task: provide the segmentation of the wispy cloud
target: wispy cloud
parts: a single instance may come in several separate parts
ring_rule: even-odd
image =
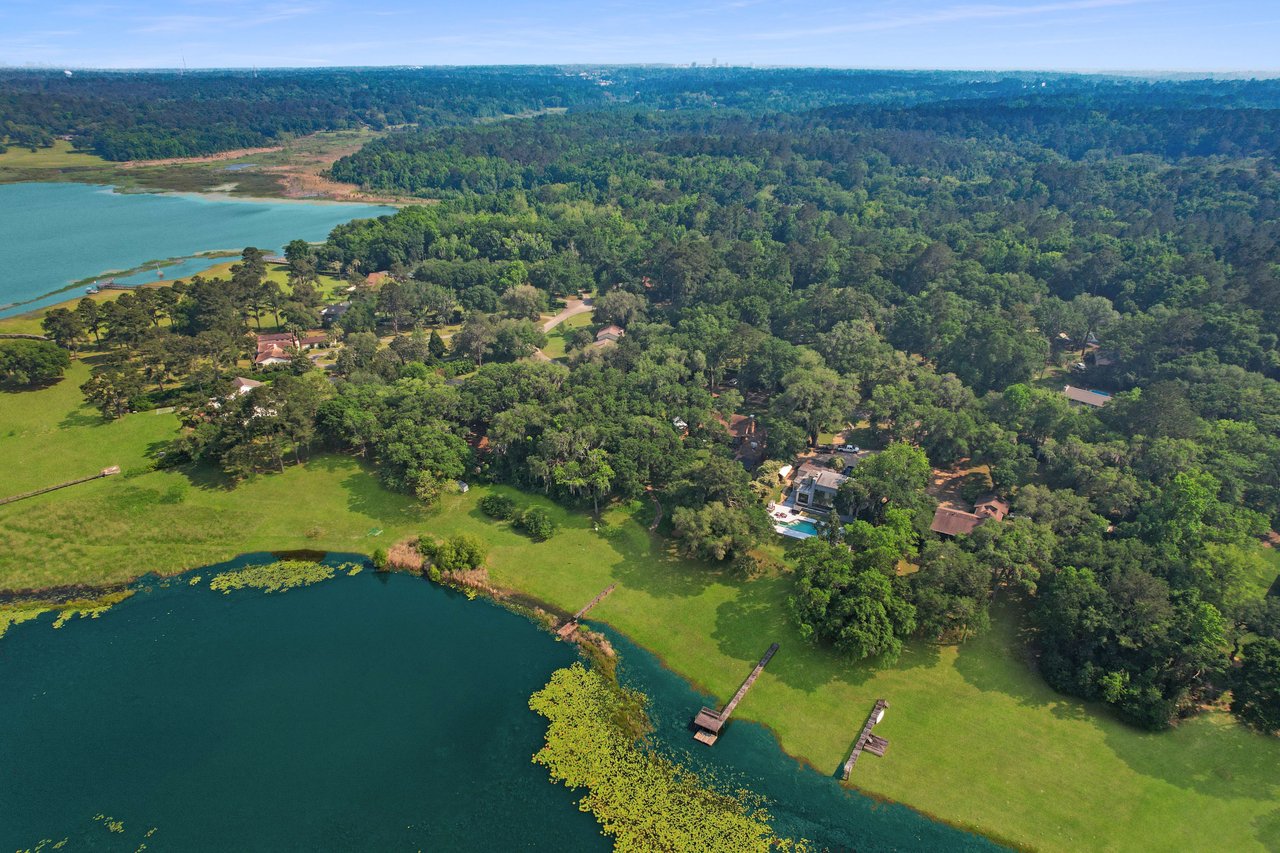
[[[1154,0],[1064,0],[1033,5],[975,4],[957,5],[914,14],[887,15],[808,27],[744,34],[743,38],[758,40],[789,40],[799,38],[914,28],[950,23],[1035,17],[1045,17],[1062,13],[1122,7],[1152,2]]]
[[[267,6],[250,12],[236,13],[233,9],[217,15],[201,14],[167,14],[139,20],[133,31],[137,33],[150,34],[170,33],[175,34],[206,31],[211,28],[246,29],[270,25],[317,14],[325,8],[318,5],[293,4]]]

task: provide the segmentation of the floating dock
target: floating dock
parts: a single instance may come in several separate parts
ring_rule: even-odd
[[[890,705],[885,699],[878,699],[857,738],[850,754],[842,769],[841,777],[842,781],[847,781],[860,755],[864,750],[873,754],[883,757],[888,746],[888,740],[872,734],[872,728],[883,719],[885,711]]]
[[[578,628],[579,620],[591,609],[595,606],[616,588],[616,582],[598,594],[589,602],[561,626],[557,630],[557,636],[561,638],[567,638]]]
[[[715,743],[723,727],[728,721],[734,710],[779,648],[779,644],[773,643],[729,702],[719,711],[704,706],[692,721],[695,728],[694,738],[709,746]]]

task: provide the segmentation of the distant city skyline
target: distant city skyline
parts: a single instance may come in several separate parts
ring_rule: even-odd
[[[1274,0],[994,0],[872,0],[840,3],[815,0],[660,0],[644,3],[549,0],[535,4],[513,0],[474,0],[465,4],[398,0],[145,0],[5,0],[0,6],[0,65],[79,68],[173,68],[511,64],[622,64],[631,63],[869,68],[1150,72],[1276,72],[1280,67],[1280,9]]]

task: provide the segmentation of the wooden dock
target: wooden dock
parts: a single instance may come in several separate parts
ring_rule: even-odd
[[[889,703],[883,699],[878,699],[857,738],[850,754],[842,769],[841,777],[842,781],[847,781],[860,755],[864,750],[876,755],[883,757],[888,746],[888,741],[872,733],[873,727],[883,719],[885,710],[889,707]]]
[[[616,588],[617,584],[615,582],[598,594],[582,608],[578,611],[557,630],[557,635],[561,638],[566,638],[572,634],[578,627],[579,620],[591,609],[595,606]]]
[[[102,469],[96,474],[67,481],[54,485],[2,498],[0,498],[0,505],[11,503],[68,487],[119,474],[121,470],[119,466],[113,465]]]
[[[696,716],[693,722],[695,729],[694,738],[709,746],[715,743],[722,729],[735,709],[779,648],[779,644],[773,643],[728,703],[719,711],[709,708],[703,707]]]

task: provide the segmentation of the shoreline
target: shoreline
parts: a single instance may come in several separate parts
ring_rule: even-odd
[[[197,195],[223,200],[383,205],[394,207],[438,203],[437,199],[369,192],[356,185],[333,181],[326,173],[335,161],[356,151],[385,133],[338,130],[317,132],[291,138],[269,147],[230,150],[203,156],[122,161],[109,161],[92,154],[74,151],[61,139],[47,150],[49,160],[40,163],[40,153],[20,163],[7,163],[0,154],[0,183],[76,183],[111,186],[123,194],[139,193]],[[84,157],[71,163],[54,160],[56,154]],[[236,191],[245,185],[245,193]]]
[[[437,203],[436,199],[391,197],[366,200],[361,198],[335,198],[321,194],[314,196],[276,196],[237,194],[230,190],[219,188],[212,188],[208,190],[189,190],[154,188],[133,188],[110,182],[69,180],[60,175],[48,180],[25,180],[7,181],[0,179],[0,186],[42,185],[49,184],[74,184],[108,190],[117,195],[151,195],[200,199],[223,202],[238,202],[260,204],[298,204],[322,206],[366,206],[399,208],[408,205]]]
[[[95,273],[39,295],[0,305],[0,322],[17,319],[35,320],[57,307],[70,309],[87,294],[21,310],[45,299],[87,287],[101,279],[133,276],[152,270],[162,269],[194,261],[211,260],[210,269],[226,259],[239,257],[240,249],[210,248],[189,254],[149,260],[126,269],[111,269]],[[327,198],[304,198],[240,196],[225,192],[210,192],[171,190],[138,190],[123,188],[116,184],[60,180],[0,182],[0,186],[8,185],[15,186],[65,183],[76,184],[108,190],[117,195],[153,195],[225,203],[310,205],[320,207],[343,206],[386,207],[391,209],[376,216],[393,216],[400,208],[395,203],[342,200]],[[161,286],[195,275],[203,274],[203,270],[177,279],[167,278],[129,284],[127,289]],[[353,220],[377,217],[353,217]]]
[[[24,300],[0,306],[0,312],[8,311],[77,289],[93,285],[100,279],[131,276],[179,265],[183,262],[205,260],[223,262],[227,259],[240,257],[240,251],[232,249],[210,249],[192,254],[161,259],[154,259],[128,269],[104,271],[78,280],[58,289]],[[37,312],[51,310],[57,307],[66,307],[80,299],[70,299],[37,307],[5,317],[0,317],[0,321],[11,318],[29,318]],[[141,282],[126,286],[131,289],[169,284],[182,279],[167,279],[159,278],[153,281]]]
[[[295,196],[281,196],[277,197],[246,195],[238,195],[226,190],[193,191],[181,190],[121,190],[115,185],[103,185],[112,187],[113,192],[122,195],[154,195],[191,198],[223,202],[236,202],[260,204],[297,204],[321,206],[366,206],[390,207],[398,210],[403,206],[414,202],[396,201],[368,201],[356,199],[337,199],[326,196],[307,197]],[[430,200],[422,199],[418,203],[430,203]],[[54,182],[35,182],[39,183],[56,183]]]
[[[390,568],[388,572],[420,576],[423,581],[473,597],[482,597],[488,602],[528,619],[536,627],[555,637],[554,626],[558,620],[572,616],[570,612],[523,591],[493,584],[485,568],[482,577],[451,576],[434,582],[424,574],[407,568]],[[188,567],[169,573],[147,571],[122,582],[105,586],[75,585],[19,590],[0,590],[0,606],[22,602],[44,596],[42,600],[57,605],[88,596],[103,596],[136,588],[150,578],[160,581],[169,580],[256,554],[280,555],[296,553],[280,551],[238,552],[229,558],[202,566]],[[901,806],[928,820],[980,837],[1012,850],[1031,851],[1035,849],[1004,838],[966,823],[941,817],[904,801],[892,799],[856,785],[836,781],[842,789],[870,799],[879,804]],[[597,656],[617,663],[622,656],[607,643],[607,637],[587,629],[585,622],[574,635],[576,639],[562,641],[578,646],[578,653],[594,666],[599,665]],[[682,680],[702,695],[715,695],[694,678],[673,668],[663,657],[605,619],[590,620],[604,625],[653,657],[663,670]],[[783,755],[810,771],[827,777],[808,757],[789,752],[773,727],[746,714],[738,714],[739,719],[765,729]],[[359,552],[325,551],[324,556],[340,555],[359,556],[367,562],[372,558]],[[550,619],[541,619],[539,613]]]

